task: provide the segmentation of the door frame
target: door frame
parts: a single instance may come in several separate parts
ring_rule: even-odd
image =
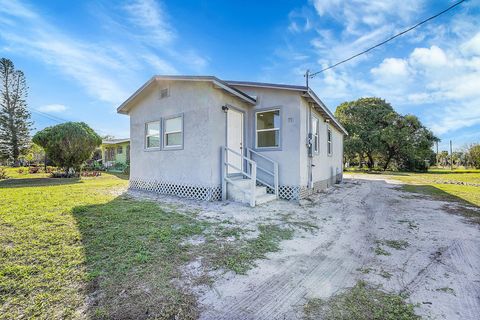
[[[234,106],[230,105],[231,104],[227,104],[225,105],[229,108],[228,109],[225,113],[225,146],[228,146],[228,113],[231,109],[237,112],[239,112],[242,116],[242,128],[243,132],[241,136],[242,140],[242,148],[241,152],[244,157],[246,155],[245,154],[247,138],[246,134],[247,126],[246,121],[247,123],[246,111]],[[226,175],[231,176],[240,176],[243,174],[239,173],[235,173],[233,174],[231,173]],[[242,170],[244,170],[245,166],[245,162],[242,158]]]

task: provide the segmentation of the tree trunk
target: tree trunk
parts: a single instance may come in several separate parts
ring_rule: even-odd
[[[386,171],[392,158],[393,158],[393,155],[389,154],[389,155],[386,162],[383,167],[383,171]]]
[[[371,153],[367,153],[368,161],[367,163],[369,170],[372,170],[374,165],[374,162],[373,157]]]

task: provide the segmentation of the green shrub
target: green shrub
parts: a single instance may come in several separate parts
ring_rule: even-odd
[[[67,122],[52,127],[48,127],[38,132],[33,136],[32,141],[44,148],[48,159],[52,160],[55,165],[63,168],[67,176],[73,171],[79,171],[83,163],[89,159],[97,147],[101,145],[102,139],[86,124],[82,122]]]
[[[113,167],[116,170],[121,171],[123,172],[127,166],[127,165],[121,162],[116,162]]]

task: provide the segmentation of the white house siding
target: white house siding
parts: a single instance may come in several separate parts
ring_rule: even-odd
[[[279,163],[279,176],[280,196],[284,198],[297,198],[300,184],[300,153],[301,141],[300,128],[301,124],[300,103],[301,98],[299,92],[275,89],[240,86],[234,86],[239,90],[257,98],[257,103],[254,107],[250,107],[248,117],[249,147]],[[267,109],[280,109],[281,114],[280,147],[278,150],[255,149],[255,112]],[[258,158],[253,158],[257,161],[261,162],[262,160]]]
[[[130,112],[131,161],[130,184],[132,188],[140,188],[165,193],[206,200],[217,200],[220,196],[220,146],[225,144],[225,115],[221,108],[223,103],[221,96],[227,101],[231,98],[217,93],[221,90],[215,89],[211,83],[204,82],[161,81],[135,102],[135,106]],[[145,150],[145,123],[162,119],[177,114],[183,114],[183,123],[184,144],[182,150]],[[160,99],[160,89],[169,87],[169,97]],[[242,105],[242,101],[234,104]]]
[[[280,198],[297,199],[313,191],[307,188],[308,182],[308,155],[306,146],[308,110],[308,104],[298,91],[242,86],[235,86],[240,90],[257,98],[257,105],[252,106],[205,81],[195,81],[161,80],[133,100],[134,107],[130,110],[131,164],[130,183],[131,187],[205,200],[218,200],[221,195],[221,157],[220,150],[226,143],[226,115],[221,107],[226,104],[245,112],[245,146],[255,150],[279,163]],[[314,189],[322,189],[334,183],[337,178],[335,173],[342,171],[343,135],[332,126],[333,142],[333,156],[328,156],[326,150],[326,124],[319,114],[320,120],[320,154],[313,157],[313,175]],[[184,144],[182,150],[145,150],[145,123],[162,119],[178,114],[183,114],[183,124]],[[277,150],[269,150],[255,149],[255,111],[280,108],[281,116],[281,147]],[[160,90],[164,88],[169,88],[169,97],[160,98]],[[259,164],[261,160],[257,158]]]
[[[303,194],[324,189],[342,179],[343,167],[343,134],[335,127],[331,124],[326,123],[324,118],[312,106],[312,115],[316,116],[319,120],[319,153],[313,153],[312,164],[313,164],[312,171],[313,190],[308,190],[308,151],[305,143],[308,131],[307,127],[308,111],[308,103],[302,99],[302,116],[305,120],[305,124],[301,131],[303,133],[304,141],[301,156],[301,183]],[[332,155],[327,155],[327,126],[329,126],[332,132]]]

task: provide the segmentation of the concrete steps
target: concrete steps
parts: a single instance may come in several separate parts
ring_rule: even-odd
[[[230,200],[243,203],[250,204],[251,184],[251,179],[243,179],[240,177],[238,178],[231,178],[233,183],[227,181],[227,198]],[[272,201],[276,199],[276,196],[273,194],[267,194],[266,186],[256,186],[255,191],[255,204],[258,205]]]

